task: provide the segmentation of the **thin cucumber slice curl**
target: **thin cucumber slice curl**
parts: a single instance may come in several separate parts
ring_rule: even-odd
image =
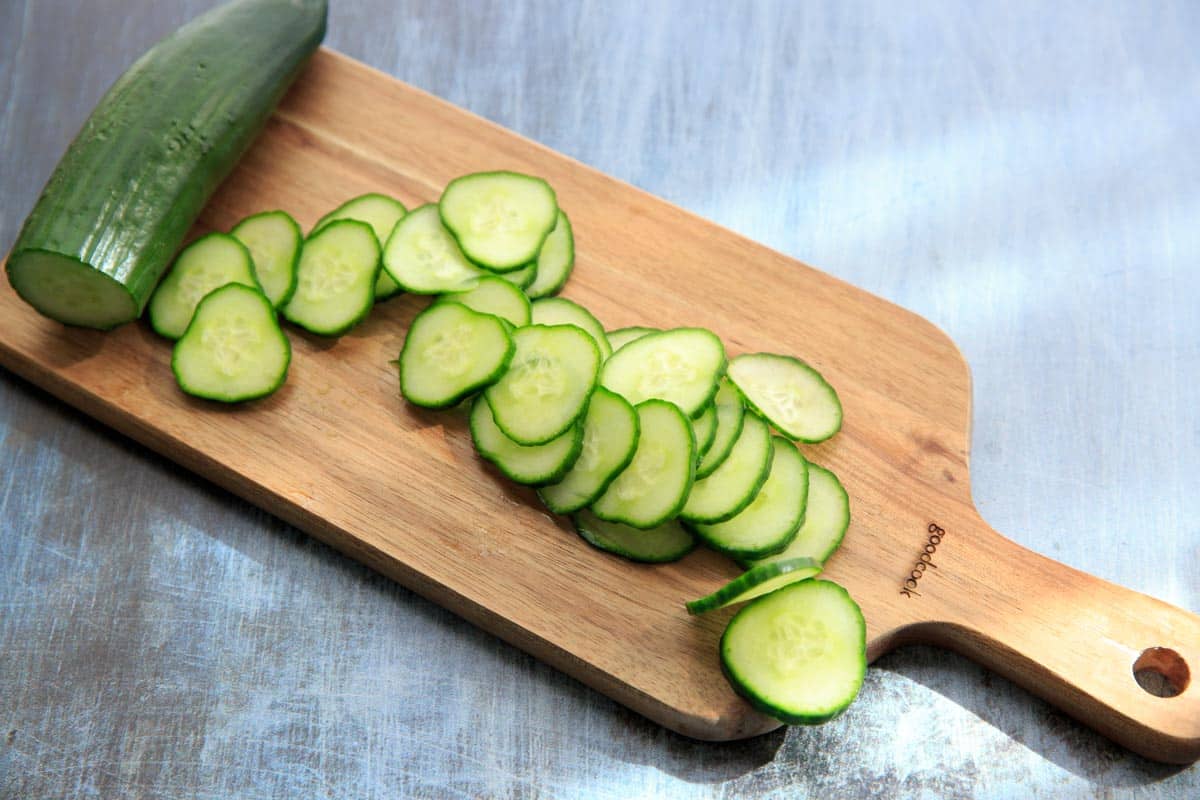
[[[455,405],[467,396],[495,382],[507,370],[516,348],[503,322],[495,316],[474,311],[459,303],[447,302],[431,305],[415,318],[409,330],[398,360],[401,393],[410,403],[427,408],[443,408]]]
[[[230,283],[239,283],[254,289],[260,289],[254,275],[253,261],[249,251],[238,239],[228,234],[212,233],[197,239],[180,253],[171,269],[151,298],[148,309],[150,324],[156,333],[170,339],[179,339],[187,328],[200,301],[214,290]]]
[[[368,193],[351,199],[320,219],[313,228],[312,233],[316,233],[331,222],[343,219],[355,219],[369,224],[374,232],[381,247],[387,242],[397,222],[405,216],[407,211],[404,205],[394,198],[378,193]],[[392,297],[402,291],[400,287],[385,270],[381,270],[375,283],[375,298],[376,302]]]
[[[440,295],[435,302],[457,302],[481,313],[491,314],[507,321],[515,327],[529,326],[531,319],[530,301],[521,290],[500,276],[487,275],[479,279],[473,288],[460,292],[452,292]]]
[[[631,462],[610,484],[602,495],[592,503],[591,510],[599,518],[643,529],[656,527],[677,516],[687,499],[692,485],[695,465],[695,441],[689,421],[674,404],[653,398],[637,405],[639,434],[636,451]]]
[[[511,440],[497,427],[490,407],[483,397],[478,397],[473,403],[470,416],[470,428],[473,441],[479,454],[495,465],[508,478],[522,484],[541,485],[558,481],[569,471],[581,452],[583,441],[582,425],[577,424],[546,444],[523,446]]]
[[[744,424],[745,408],[740,394],[727,378],[722,378],[714,402],[716,417],[716,428],[711,445],[702,456],[697,468],[697,479],[705,478],[724,462],[740,435]]]
[[[568,514],[588,506],[606,490],[611,483],[631,462],[636,451],[639,434],[639,418],[635,409],[623,398],[601,387],[597,387],[590,400],[583,422],[583,439],[582,452],[570,471],[559,482],[541,489],[539,493],[543,502],[553,513]]]
[[[787,585],[812,578],[821,572],[822,566],[820,562],[806,558],[796,558],[761,565],[744,573],[707,596],[685,603],[689,614],[696,615],[750,600],[777,590]]]
[[[427,295],[463,291],[473,288],[481,277],[491,274],[471,263],[461,251],[453,237],[442,225],[436,205],[428,204],[415,209],[397,223],[383,249],[383,268],[402,289],[411,293]]]
[[[469,174],[449,182],[440,199],[438,206],[442,221],[455,237],[464,253],[474,262],[494,271],[503,272],[518,269],[536,259],[544,241],[556,224],[558,209],[554,191],[543,179],[518,173],[502,171]]]
[[[809,482],[807,462],[790,440],[779,436],[772,436],[773,456],[769,475],[749,505],[735,516],[724,522],[694,525],[693,532],[710,548],[735,558],[758,558],[782,551],[795,537],[805,515]]]
[[[559,297],[551,297],[533,301],[531,305],[532,319],[533,324],[544,325],[555,325],[570,324],[578,327],[590,335],[596,343],[603,361],[611,355],[612,351],[603,327],[590,311],[573,301]]]
[[[296,286],[296,273],[303,241],[301,229],[294,219],[282,210],[264,212],[246,217],[229,232],[245,245],[251,256],[255,278],[274,307],[279,310],[289,300]]]
[[[722,522],[736,516],[753,501],[770,472],[774,451],[768,426],[758,416],[747,414],[743,429],[727,458],[708,476],[695,482],[680,515],[686,521],[692,523],[711,523]]]
[[[831,471],[812,462],[808,462],[809,488],[804,520],[796,534],[786,548],[779,553],[755,560],[745,560],[738,562],[747,568],[764,563],[798,557],[809,557],[824,563],[832,556],[842,542],[850,521],[850,511],[848,495],[835,474]]]
[[[607,331],[606,334],[613,351],[615,352],[628,343],[651,333],[661,332],[662,329],[637,326],[628,327]]]
[[[715,403],[709,405],[700,415],[691,420],[697,444],[697,458],[702,458],[712,444],[716,433],[716,411]]]
[[[794,440],[812,443],[827,440],[840,429],[842,422],[842,408],[836,392],[815,369],[794,357],[764,353],[739,355],[729,363],[729,378],[737,385],[749,406],[766,419],[782,434]]]
[[[291,357],[290,343],[280,328],[273,305],[260,290],[237,283],[230,283],[209,293],[199,303],[187,329],[174,345],[171,365],[179,386],[187,394],[207,399],[230,403],[256,399],[273,393],[285,381]]]
[[[760,597],[737,612],[730,621],[720,643],[721,666],[733,688],[759,710],[789,724],[820,724],[837,716],[851,704],[861,687],[866,671],[865,621],[860,609],[843,587],[826,580],[805,580]]]
[[[571,519],[578,534],[586,541],[597,548],[637,562],[650,563],[664,563],[679,560],[695,547],[695,538],[677,521],[673,519],[651,529],[641,529],[600,519],[590,512],[583,510],[573,515]]]
[[[689,418],[700,414],[714,398],[718,380],[725,370],[725,351],[720,339],[711,332],[701,328],[678,328],[646,335],[623,346],[608,359],[601,374],[600,383],[636,405],[648,399],[657,398],[676,404]]]
[[[545,443],[559,436],[583,416],[595,385],[600,363],[599,352],[592,338],[579,328],[569,325],[543,326],[534,325],[514,330],[512,334],[516,349],[509,368],[499,380],[487,389],[484,395],[492,409],[496,423],[507,436],[520,444],[529,445]]]
[[[340,336],[366,317],[374,303],[374,288],[380,262],[378,239],[368,224],[357,220],[344,219],[330,222],[305,242],[297,271],[297,287],[292,297],[281,311],[287,320],[315,334],[326,336]]]
[[[559,209],[555,226],[542,244],[536,263],[536,279],[524,289],[530,298],[539,298],[557,294],[566,283],[573,269],[574,263],[574,247],[573,230],[566,214]]]

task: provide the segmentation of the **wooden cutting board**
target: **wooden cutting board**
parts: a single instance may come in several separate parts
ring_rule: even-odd
[[[818,367],[841,394],[846,420],[839,436],[804,453],[839,473],[850,495],[854,521],[825,575],[845,585],[865,610],[871,659],[902,643],[928,642],[950,647],[997,670],[1119,742],[1153,759],[1187,763],[1200,757],[1200,688],[1186,688],[1189,668],[1200,671],[1200,617],[1034,555],[990,530],[973,508],[969,483],[970,373],[955,345],[931,323],[894,305],[670,205],[336,53],[322,50],[282,104],[259,141],[210,203],[196,230],[227,229],[247,213],[285,208],[306,228],[341,201],[368,190],[394,194],[410,207],[435,200],[451,177],[478,170],[511,169],[543,175],[553,184],[576,232],[577,268],[564,294],[587,305],[609,329],[633,324],[707,326],[723,337],[729,352],[766,351],[797,354]],[[38,316],[4,284],[0,291],[0,363],[66,401],[665,726],[695,738],[721,740],[752,736],[778,726],[735,696],[720,673],[716,643],[733,610],[691,619],[682,606],[739,573],[731,562],[701,549],[674,565],[640,566],[595,551],[539,506],[534,494],[501,478],[475,456],[461,415],[417,410],[400,399],[393,366],[408,324],[427,301],[409,295],[381,304],[361,326],[335,341],[288,329],[295,351],[288,382],[274,397],[229,409],[183,396],[168,371],[171,346],[140,323],[108,333],[68,329]],[[1142,690],[1132,675],[1138,662],[1183,692],[1167,699]]]

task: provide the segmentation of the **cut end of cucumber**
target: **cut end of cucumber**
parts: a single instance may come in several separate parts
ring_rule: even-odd
[[[132,295],[118,282],[104,273],[68,256],[41,251],[25,251],[12,256],[7,268],[11,284],[17,293],[40,313],[63,324],[106,330],[137,318],[139,311]]]

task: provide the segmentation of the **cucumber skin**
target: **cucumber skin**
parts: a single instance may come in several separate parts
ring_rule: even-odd
[[[694,536],[686,547],[677,551],[655,556],[648,556],[644,554],[638,554],[620,547],[615,546],[590,531],[586,524],[580,522],[580,513],[571,514],[572,524],[578,535],[591,546],[603,552],[619,556],[635,563],[654,564],[670,563],[681,559],[695,549],[696,543]]]
[[[632,461],[637,451],[636,443],[640,435],[640,423],[635,409],[633,417],[635,435],[634,444],[625,457],[592,495],[583,502],[578,502],[572,505],[557,505],[548,501],[545,495],[539,491],[539,497],[549,510],[557,514],[569,515],[574,514],[589,506],[600,497]],[[597,386],[593,391],[593,397],[596,392],[603,392],[614,397],[627,404],[623,397],[602,387]],[[586,410],[582,418],[586,422]]]
[[[281,210],[269,210],[249,215],[238,222],[230,231],[230,235],[238,238],[236,232],[239,227],[246,223],[262,217],[275,216],[282,216],[295,233],[299,243],[293,255],[291,266],[291,281],[289,287],[274,306],[277,312],[285,306],[295,292],[297,285],[297,269],[305,237],[298,223],[288,212]],[[255,270],[255,278],[259,285],[262,290],[262,283]]]
[[[686,603],[685,607],[690,615],[697,615],[722,608],[737,602],[740,595],[769,580],[800,570],[817,570],[807,577],[798,577],[795,582],[809,580],[821,570],[821,564],[810,558],[797,558],[790,561],[778,562],[762,565],[746,572],[706,596]],[[695,533],[694,529],[688,528],[689,532]]]
[[[494,453],[481,447],[472,420],[469,416],[468,425],[476,450],[482,458],[490,463],[508,479],[516,483],[536,488],[558,482],[569,472],[582,450],[583,442],[583,429],[581,424],[576,423],[573,430],[573,441],[567,456],[554,471],[532,481],[513,474],[503,460]],[[486,413],[491,414],[491,410],[483,397],[477,397],[472,404],[483,403],[487,408]]]
[[[405,391],[403,377],[403,370],[399,370],[399,384],[401,396],[407,401],[416,406],[433,410],[447,409],[455,406],[476,393],[488,387],[507,371],[515,351],[515,345],[507,328],[504,332],[509,341],[506,355],[503,359],[499,368],[491,375],[479,383],[466,387],[458,394],[439,404],[432,404],[414,401]],[[405,341],[395,363],[399,366],[403,360],[409,345],[409,339],[406,333]],[[409,330],[415,325],[418,319],[439,304],[434,303],[427,307],[410,323]],[[483,316],[493,316],[483,314],[463,306],[470,312]],[[501,324],[506,321],[496,318]]]
[[[19,234],[9,259],[8,274],[25,253],[49,253],[73,259],[111,277],[129,293],[139,316],[205,203],[262,129],[270,113],[325,36],[326,0],[239,0],[202,15],[159,42],[134,63],[104,95],[60,161]]]

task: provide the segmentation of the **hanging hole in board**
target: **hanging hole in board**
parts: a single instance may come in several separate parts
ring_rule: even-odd
[[[1190,672],[1186,661],[1174,650],[1164,647],[1152,647],[1143,651],[1134,663],[1132,669],[1134,679],[1143,690],[1152,695],[1167,698],[1178,696],[1186,690],[1190,681]]]

